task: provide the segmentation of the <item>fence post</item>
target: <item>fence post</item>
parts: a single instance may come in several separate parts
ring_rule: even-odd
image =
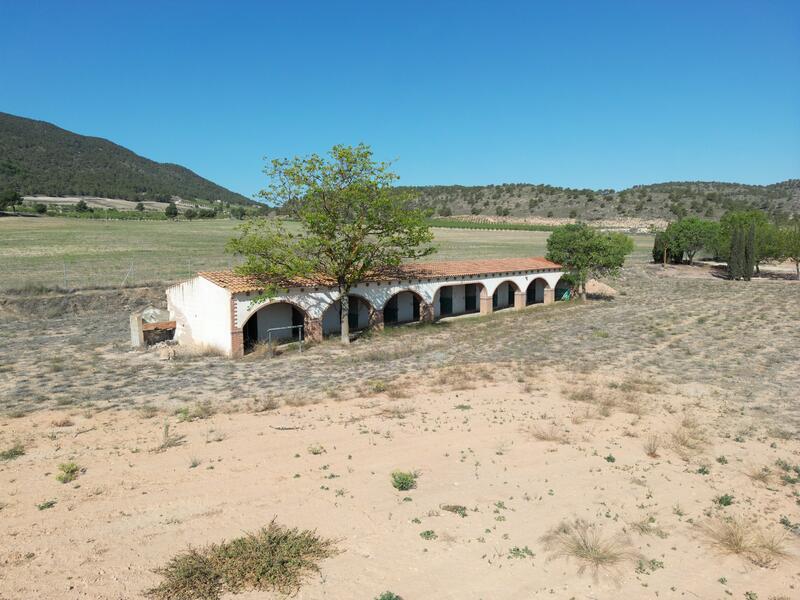
[[[67,267],[66,260],[65,262],[64,260],[63,265],[64,289],[68,289]]]

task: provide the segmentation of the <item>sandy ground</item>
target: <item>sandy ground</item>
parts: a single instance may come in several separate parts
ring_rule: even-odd
[[[129,409],[90,412],[79,408],[37,411],[18,418],[0,417],[0,451],[19,440],[26,454],[0,464],[0,599],[137,598],[160,579],[151,571],[190,545],[204,545],[257,529],[275,517],[283,525],[317,529],[321,535],[338,539],[339,555],[325,561],[296,597],[304,599],[372,598],[389,589],[405,599],[634,598],[800,598],[799,535],[779,520],[800,521],[799,485],[781,481],[777,460],[800,464],[800,443],[724,392],[711,386],[636,379],[634,372],[603,376],[510,364],[438,370],[412,376],[367,394],[304,405],[301,399],[270,411],[243,401],[209,417],[187,421],[176,416]],[[587,519],[606,538],[620,536],[628,556],[612,568],[579,573],[581,562],[549,554],[540,538],[562,520]],[[782,545],[791,555],[765,567],[716,549],[701,527],[735,515],[785,538]],[[402,493],[390,486],[390,474],[395,468],[419,471],[418,488]],[[85,469],[72,484],[55,481],[58,464],[73,460]],[[172,435],[185,436],[180,444],[157,453],[166,421]],[[647,456],[643,445],[655,434],[658,441],[657,458]],[[447,503],[466,506],[466,518],[440,509]],[[765,467],[770,471],[763,482],[749,476]],[[729,507],[714,500],[726,493],[734,497]],[[273,598],[272,594],[248,593],[237,598]],[[434,530],[437,539],[424,540],[419,533]],[[45,500],[56,500],[51,509],[36,509]]]

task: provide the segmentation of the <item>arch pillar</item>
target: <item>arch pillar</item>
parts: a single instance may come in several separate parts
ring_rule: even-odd
[[[543,296],[543,304],[549,304],[554,303],[555,299],[555,291],[554,287],[545,287],[543,291],[544,295]]]
[[[420,322],[431,323],[434,321],[434,308],[433,304],[420,300]]]
[[[514,295],[514,310],[520,310],[526,307],[526,292],[517,291]]]
[[[481,290],[480,295],[480,315],[487,315],[492,314],[493,310],[493,296],[490,294],[488,294],[486,286],[484,285]]]
[[[304,329],[303,327],[304,340],[308,342],[317,343],[322,342],[323,338],[322,318],[311,318],[306,314],[304,318]]]
[[[371,309],[369,317],[369,322],[368,327],[370,330],[381,331],[384,329],[384,314],[383,310]]]

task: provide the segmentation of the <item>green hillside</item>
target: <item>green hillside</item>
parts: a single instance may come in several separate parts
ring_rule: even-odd
[[[152,161],[105,139],[78,135],[45,122],[0,113],[0,190],[14,189],[23,195],[72,196],[91,196],[132,200],[168,201],[173,195],[188,200],[218,201],[243,205],[253,203],[249,199],[220,186],[179,165]]]
[[[714,182],[674,182],[635,186],[621,191],[577,189],[531,184],[506,184],[482,186],[430,186],[401,188],[410,192],[419,206],[430,208],[442,216],[476,214],[474,215],[525,217],[529,216],[579,218],[587,221],[628,217],[646,219],[660,218],[673,219],[679,216],[690,215],[717,218],[730,209],[759,208],[779,218],[800,214],[800,180],[795,179],[764,186]]]

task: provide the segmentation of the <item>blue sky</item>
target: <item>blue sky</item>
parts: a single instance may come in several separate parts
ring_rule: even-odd
[[[264,185],[263,158],[322,152],[337,143],[372,145],[379,158],[394,159],[403,184],[546,183],[573,187],[612,188],[669,180],[713,180],[765,184],[800,176],[800,2],[677,1],[425,2],[149,2],[49,2],[0,0],[0,111],[48,121],[79,133],[108,138],[154,160],[180,163],[233,190],[250,196]]]

